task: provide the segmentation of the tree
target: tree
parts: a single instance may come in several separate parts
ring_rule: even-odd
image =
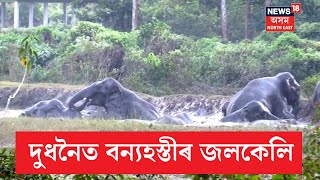
[[[228,41],[228,37],[227,24],[227,15],[226,4],[226,0],[221,0],[221,11],[222,27],[222,32],[225,43],[226,42]]]
[[[34,47],[35,46],[38,44],[39,44],[40,40],[36,37],[32,35],[27,35],[22,41],[21,46],[20,44],[19,55],[21,60],[21,64],[23,65],[25,69],[22,80],[15,92],[14,94],[10,95],[7,101],[7,103],[5,109],[3,118],[4,117],[6,116],[7,109],[8,110],[11,99],[14,99],[18,93],[22,85],[23,84],[27,74],[27,71],[32,69],[33,64],[33,60],[31,59],[36,59],[39,57],[37,52]],[[0,121],[0,126],[2,125],[3,121]]]
[[[138,18],[139,8],[138,10],[139,6],[138,8],[139,1],[137,0],[132,0],[132,30],[133,30],[137,29],[138,25]]]
[[[251,0],[245,0],[245,39],[252,39],[252,35],[251,20]]]
[[[87,21],[101,23],[106,27],[114,29],[120,31],[130,31],[132,28],[132,14],[133,0],[95,0],[94,3],[89,3],[93,1],[81,0],[73,0],[72,4],[77,10],[77,16],[80,21]]]

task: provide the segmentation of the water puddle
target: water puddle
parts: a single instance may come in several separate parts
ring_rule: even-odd
[[[6,117],[17,117],[23,112],[25,111],[23,110],[7,110],[6,115]],[[1,110],[0,113],[0,118],[3,118],[4,116],[5,111],[3,110]]]

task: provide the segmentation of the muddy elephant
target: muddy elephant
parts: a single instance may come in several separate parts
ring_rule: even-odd
[[[79,111],[68,108],[64,106],[64,105],[60,100],[56,99],[50,99],[52,100],[41,101],[37,103],[32,106],[25,109],[24,113],[20,114],[23,116],[34,117],[44,117],[42,118],[49,117],[58,117],[77,118],[81,118],[81,114]],[[88,101],[87,99],[80,107],[79,105],[78,109],[80,110],[84,109]]]
[[[69,101],[68,106],[69,108],[79,110],[79,107],[75,106],[75,103],[84,99],[88,100],[87,106],[92,105],[101,106],[105,108],[107,114],[111,114],[111,115],[118,119],[132,119],[153,120],[157,120],[160,116],[158,112],[152,104],[144,100],[131,91],[122,86],[118,81],[112,78],[105,78],[104,80],[98,81],[94,83],[82,90],[75,94]]]
[[[238,110],[226,116],[221,119],[222,122],[252,122],[258,120],[277,120],[281,119],[277,117],[270,113],[269,109],[261,102],[256,100],[253,100],[246,104],[245,106]]]
[[[244,107],[249,102],[256,100],[264,104],[264,105],[270,112],[272,114],[282,119],[294,119],[298,113],[299,107],[300,90],[300,86],[291,73],[287,72],[282,72],[272,77],[266,77],[255,79],[251,81],[240,91],[234,95],[231,99],[229,104],[226,109],[226,115],[232,114],[232,113],[237,111]],[[291,105],[293,110],[290,113],[286,105]]]

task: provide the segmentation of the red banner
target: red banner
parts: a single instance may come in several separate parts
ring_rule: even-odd
[[[294,32],[294,16],[266,16],[266,32]]]
[[[295,25],[294,14],[297,13],[299,12],[297,11],[301,6],[302,5],[298,6],[294,4],[290,7],[266,7],[266,32],[294,32],[294,23]]]
[[[16,173],[19,174],[302,174],[302,132],[16,132]]]

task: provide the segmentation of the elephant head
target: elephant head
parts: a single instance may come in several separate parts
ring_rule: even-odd
[[[283,95],[287,100],[287,104],[292,106],[292,112],[295,117],[297,116],[299,109],[300,90],[301,90],[299,83],[297,82],[291,73],[287,72],[282,72],[284,73],[280,73],[275,77],[279,78],[279,79],[281,83],[281,91]]]
[[[248,103],[241,109],[241,113],[244,118],[248,121],[252,122],[252,121],[265,119],[266,120],[278,120],[279,118],[273,115],[269,110],[262,102],[254,100]]]
[[[244,122],[248,121],[251,122],[257,120],[264,120],[262,119],[269,120],[278,120],[279,118],[270,113],[270,112],[266,106],[261,102],[259,101],[253,100],[245,105],[243,108],[236,111],[226,116],[221,119],[222,122]]]
[[[68,103],[68,107],[71,109],[74,109],[78,111],[82,110],[80,107],[76,107],[75,104],[80,101],[84,99],[86,99],[86,102],[82,105],[86,105],[89,101],[90,100],[94,99],[97,95],[101,98],[106,98],[111,94],[117,92],[118,92],[122,93],[121,88],[122,90],[122,87],[120,83],[114,79],[112,78],[105,78],[104,80],[98,81],[94,83],[93,83],[84,89],[75,94],[69,101]],[[103,96],[100,95],[102,94]]]
[[[68,108],[67,107],[64,111],[63,109],[63,115],[62,113],[63,117],[72,118],[80,118],[82,117],[80,112],[79,111]]]

